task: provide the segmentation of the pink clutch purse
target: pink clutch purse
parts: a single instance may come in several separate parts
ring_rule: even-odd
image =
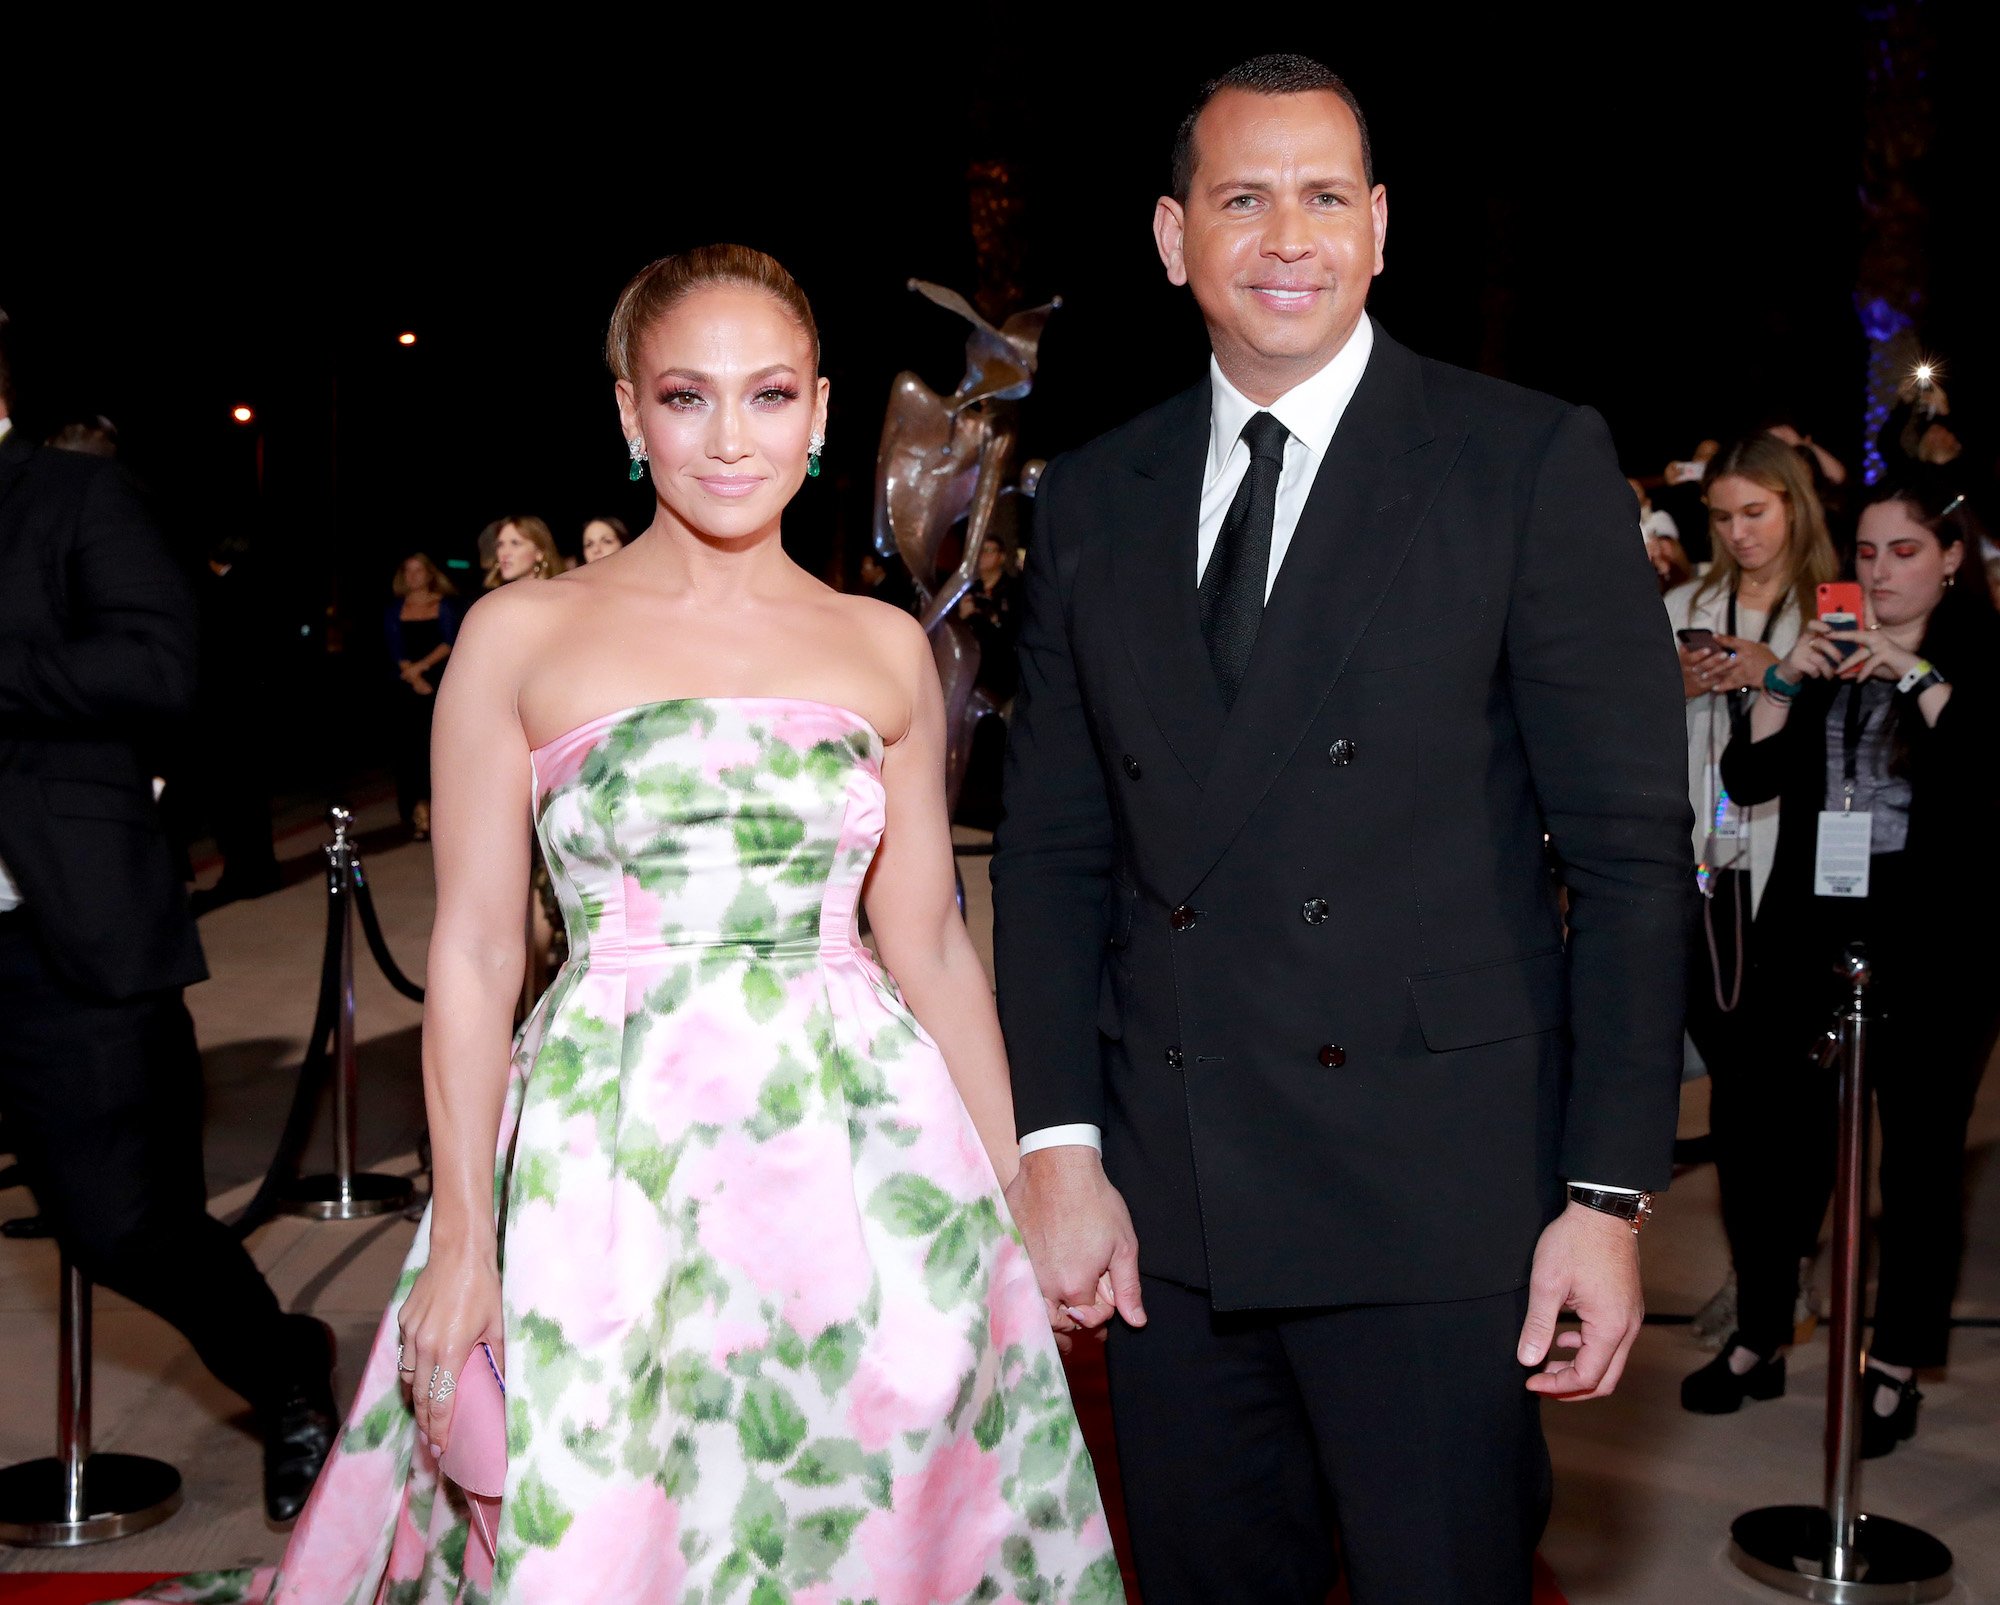
[[[454,1395],[448,1445],[439,1462],[440,1473],[467,1493],[473,1521],[486,1545],[486,1572],[492,1561],[500,1498],[504,1489],[507,1465],[507,1436],[504,1380],[488,1345],[481,1343],[469,1357]]]

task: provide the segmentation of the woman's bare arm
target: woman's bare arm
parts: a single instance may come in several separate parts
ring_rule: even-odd
[[[517,709],[518,673],[538,623],[532,599],[496,594],[472,610],[459,637],[454,673],[440,691],[433,729],[433,833],[437,902],[428,958],[422,1058],[433,1159],[433,1188],[428,1261],[399,1318],[420,1428],[441,1446],[448,1435],[450,1408],[428,1400],[428,1380],[435,1366],[459,1374],[474,1345],[485,1340],[499,1356],[503,1337],[494,1211],[495,1151],[508,1074],[514,1007],[523,981],[530,864],[531,764]]]
[[[959,912],[944,784],[946,740],[943,699],[927,638],[912,619],[895,620],[890,633],[902,678],[908,683],[912,715],[907,733],[886,750],[882,770],[887,799],[884,842],[866,887],[866,908],[881,956],[912,1012],[936,1042],[1004,1188],[1019,1167],[1010,1079],[991,986]]]
[[[513,1024],[525,963],[525,920],[530,874],[531,765],[516,706],[519,644],[496,608],[482,604],[466,621],[454,674],[440,688],[433,730],[433,837],[437,902],[428,960],[422,1063],[435,1163],[432,1244],[493,1246],[493,1165]]]

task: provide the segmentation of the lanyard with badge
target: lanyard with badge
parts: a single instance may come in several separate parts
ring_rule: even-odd
[[[1738,868],[1750,834],[1750,821],[1723,787],[1714,738],[1714,703],[1710,703],[1710,748],[1705,768],[1705,796],[1708,801],[1707,830],[1697,874],[1716,1005],[1723,1014],[1733,1012],[1740,1004],[1746,959],[1746,904],[1749,894],[1742,877],[1729,881],[1734,932],[1733,977],[1725,989],[1722,955],[1715,926],[1713,905],[1719,872]],[[1741,732],[1748,717],[1747,708],[1753,692],[1747,689],[1719,695],[1728,716],[1732,739]],[[1727,599],[1726,634],[1733,639],[1738,634],[1738,594],[1733,585]],[[1770,645],[1783,603],[1768,610],[1759,645]]]
[[[1747,841],[1750,823],[1740,807],[1730,798],[1721,781],[1719,756],[1711,739],[1704,784],[1708,802],[1707,837],[1703,861],[1711,872],[1704,880],[1704,891],[1712,891],[1712,872],[1717,869],[1733,867],[1737,854],[1731,850],[1725,863],[1717,844]],[[1739,735],[1748,716],[1748,705],[1755,693],[1753,687],[1719,695],[1728,715],[1731,739]],[[1732,639],[1738,636],[1738,593],[1733,585],[1727,598],[1726,633]],[[1782,603],[1769,609],[1758,643],[1768,647],[1773,637]]]
[[[1843,789],[1840,809],[1825,809],[1820,813],[1815,868],[1815,895],[1848,898],[1864,898],[1868,895],[1872,833],[1872,812],[1852,809],[1858,778],[1860,746],[1868,723],[1862,712],[1862,685],[1857,682],[1850,687],[1844,716]]]

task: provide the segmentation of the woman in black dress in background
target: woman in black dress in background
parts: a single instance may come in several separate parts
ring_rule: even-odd
[[[1811,1052],[1842,993],[1832,965],[1849,942],[1865,941],[1875,966],[1867,1060],[1881,1132],[1878,1279],[1861,1432],[1864,1457],[1885,1455],[1915,1432],[1920,1395],[1914,1373],[1945,1365],[1962,1248],[1965,1147],[1976,1093],[2000,1027],[2000,1002],[1990,981],[2000,954],[1990,914],[2000,882],[1992,847],[2000,809],[2000,626],[1978,570],[1982,528],[1954,484],[1907,470],[1905,480],[1876,487],[1859,517],[1856,571],[1867,601],[1865,628],[1837,632],[1814,620],[1774,670],[1722,757],[1721,781],[1740,804],[1781,803],[1777,853],[1757,922],[1746,1040],[1763,1043],[1760,1074],[1730,1116],[1743,1148],[1762,1157],[1751,1180],[1764,1194],[1730,1226],[1739,1284],[1738,1329],[1717,1359],[1683,1380],[1684,1407],[1719,1415],[1784,1393],[1801,1243],[1817,1228],[1832,1190],[1836,1136],[1831,1081]],[[1826,813],[1858,815],[1870,866],[1859,893],[1823,891],[1816,850]]]
[[[427,555],[420,552],[409,555],[400,565],[392,587],[394,597],[385,614],[385,638],[388,654],[398,673],[393,724],[399,813],[417,841],[428,839],[430,819],[430,741],[436,689],[458,631],[460,615],[453,586]]]

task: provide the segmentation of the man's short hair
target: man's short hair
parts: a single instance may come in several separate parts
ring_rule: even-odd
[[[1191,191],[1196,159],[1194,135],[1199,116],[1216,95],[1231,88],[1268,96],[1329,91],[1339,97],[1353,113],[1359,128],[1364,182],[1372,189],[1375,181],[1368,123],[1356,96],[1339,76],[1316,60],[1299,54],[1275,53],[1250,58],[1204,84],[1178,128],[1172,151],[1170,194],[1185,205]]]

